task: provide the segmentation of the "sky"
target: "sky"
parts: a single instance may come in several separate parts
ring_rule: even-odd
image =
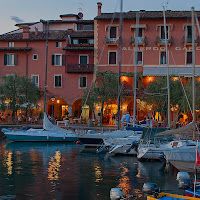
[[[120,0],[0,0],[0,34],[2,34],[16,29],[15,24],[25,22],[36,22],[41,20],[39,19],[48,20],[59,20],[61,14],[77,14],[78,12],[82,12],[84,16],[83,19],[93,19],[97,14],[97,2],[102,2],[102,12],[109,13],[115,12],[119,12]],[[140,10],[150,10],[152,11],[163,10],[163,5],[167,7],[168,10],[191,10],[191,7],[194,6],[195,10],[200,10],[200,0],[138,0],[123,0],[123,11],[126,12],[131,10],[135,11]]]

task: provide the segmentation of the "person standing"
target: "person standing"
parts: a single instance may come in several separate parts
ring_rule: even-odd
[[[130,114],[128,113],[125,115],[126,123],[130,123]]]

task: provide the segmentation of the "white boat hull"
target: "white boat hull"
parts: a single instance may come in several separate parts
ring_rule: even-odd
[[[63,141],[67,141],[71,142],[73,141],[77,141],[78,139],[75,134],[70,134],[56,133],[51,131],[47,131],[42,129],[36,130],[38,129],[28,129],[30,130],[22,131],[14,131],[6,132],[4,133],[6,137],[10,140],[14,141],[18,141],[23,142],[21,141],[28,142],[34,141],[37,142],[43,142],[58,141],[62,142]]]

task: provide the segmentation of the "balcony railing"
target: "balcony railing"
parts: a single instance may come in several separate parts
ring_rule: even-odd
[[[185,46],[186,45],[192,45],[192,37],[187,37],[183,36],[182,40],[182,44]],[[200,42],[200,38],[199,37],[195,37],[195,45],[198,45]]]
[[[84,44],[69,44],[65,47],[62,49],[67,50],[94,50],[94,44],[86,43],[82,43]]]
[[[67,64],[67,73],[93,73],[94,69],[94,64]]]
[[[156,39],[156,42],[155,42],[158,46],[165,45],[167,45],[165,43],[165,39],[162,39],[162,38],[158,36]],[[167,38],[167,41],[169,46],[173,44],[173,38],[171,37],[170,36],[168,40]]]
[[[108,45],[119,45],[119,38],[109,38],[105,37],[105,44]]]
[[[133,45],[135,45],[135,44],[137,41],[138,45],[143,45],[143,46],[147,45],[147,38],[145,37],[131,37],[131,42],[129,42]]]

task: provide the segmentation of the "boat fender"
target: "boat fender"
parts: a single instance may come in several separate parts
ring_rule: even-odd
[[[80,141],[77,141],[76,144],[80,144]]]
[[[65,136],[63,136],[63,140],[65,140]]]
[[[49,140],[49,136],[47,134],[47,140]]]

